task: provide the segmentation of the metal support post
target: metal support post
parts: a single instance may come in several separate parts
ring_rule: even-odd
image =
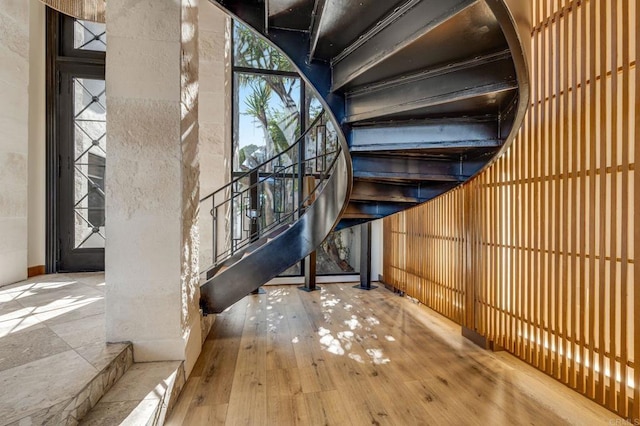
[[[371,223],[367,222],[366,224],[361,225],[361,245],[360,268],[360,284],[353,287],[365,290],[371,290],[377,288],[377,286],[372,286],[371,283]]]
[[[316,269],[316,264],[317,252],[313,251],[310,255],[306,257],[305,262],[305,285],[298,288],[307,292],[312,292],[321,289],[316,284],[316,276],[317,278]]]

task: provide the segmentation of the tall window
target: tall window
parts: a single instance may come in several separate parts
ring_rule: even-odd
[[[254,35],[251,30],[236,22],[233,27],[233,177],[238,177],[285,150],[296,141],[308,124],[316,118],[322,109],[321,104],[296,71],[289,60],[267,42]],[[331,234],[318,250],[317,273],[324,274],[358,273],[360,242],[359,227]],[[284,198],[277,195],[287,188],[279,187],[277,182],[265,182],[266,189],[252,207],[259,220],[271,224],[269,215],[277,214],[279,200]],[[282,275],[289,276],[302,275],[303,265],[297,264]],[[246,229],[234,230],[238,239]]]
[[[302,127],[302,106],[305,98],[304,84],[287,59],[266,42],[258,38],[248,29],[237,22],[234,27],[233,51],[234,55],[234,117],[233,130],[234,156],[233,169],[235,173],[249,170],[287,148],[297,140]]]

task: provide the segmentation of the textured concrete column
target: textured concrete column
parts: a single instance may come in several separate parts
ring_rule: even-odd
[[[231,19],[208,0],[199,4],[199,72],[200,78],[199,111],[200,138],[199,153],[201,166],[200,181],[202,198],[227,184],[230,176],[231,138],[231,60],[230,42]],[[213,235],[212,217],[210,213],[211,206],[209,203],[200,213],[199,229],[201,238],[200,255],[200,267],[205,268],[213,263],[212,241]],[[218,237],[222,243],[225,239],[225,234],[220,231]]]
[[[110,0],[107,4],[107,78],[108,140],[107,175],[106,316],[108,341],[133,341],[135,361],[185,360],[188,375],[201,348],[199,311],[197,214],[199,194],[198,133],[198,90],[197,7],[196,0],[157,1],[153,0]]]
[[[29,2],[22,0],[5,0],[0,3],[0,285],[11,283],[27,277],[27,246],[28,164],[29,100]]]

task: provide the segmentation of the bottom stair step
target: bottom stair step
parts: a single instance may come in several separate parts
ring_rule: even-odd
[[[185,381],[183,362],[179,361],[135,363],[125,374],[82,420],[79,425],[103,426],[120,425],[150,426],[163,425]]]
[[[25,376],[25,380],[20,387],[11,387],[2,390],[17,395],[24,394],[26,388],[33,387],[34,379],[39,380],[41,384],[39,393],[30,394],[20,401],[21,406],[37,400],[40,408],[35,409],[29,405],[30,410],[29,414],[18,419],[11,418],[5,410],[4,415],[0,415],[0,425],[77,425],[79,419],[83,418],[100,399],[127,370],[133,363],[133,353],[131,344],[99,344],[90,345],[84,353],[96,362],[96,366],[102,367],[96,374],[89,376],[85,375],[79,376],[74,367],[78,365],[60,364],[60,356],[52,356],[39,361],[46,363],[37,377]],[[77,358],[64,357],[64,359],[72,360]],[[53,383],[54,377],[59,383]],[[67,353],[76,353],[69,350]],[[63,390],[66,395],[62,395]]]

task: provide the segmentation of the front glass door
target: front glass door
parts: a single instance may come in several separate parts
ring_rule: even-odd
[[[75,77],[72,79],[73,91],[73,166],[73,188],[74,230],[74,249],[93,248],[105,248],[105,200],[106,132],[106,115],[105,84],[104,80]]]
[[[93,76],[88,69],[82,74],[70,72],[62,74],[61,119],[59,146],[61,160],[59,211],[61,246],[60,270],[100,270],[104,268],[104,250],[106,238],[105,227],[105,185],[107,145],[106,138],[106,117],[105,82],[99,70],[94,70]]]

